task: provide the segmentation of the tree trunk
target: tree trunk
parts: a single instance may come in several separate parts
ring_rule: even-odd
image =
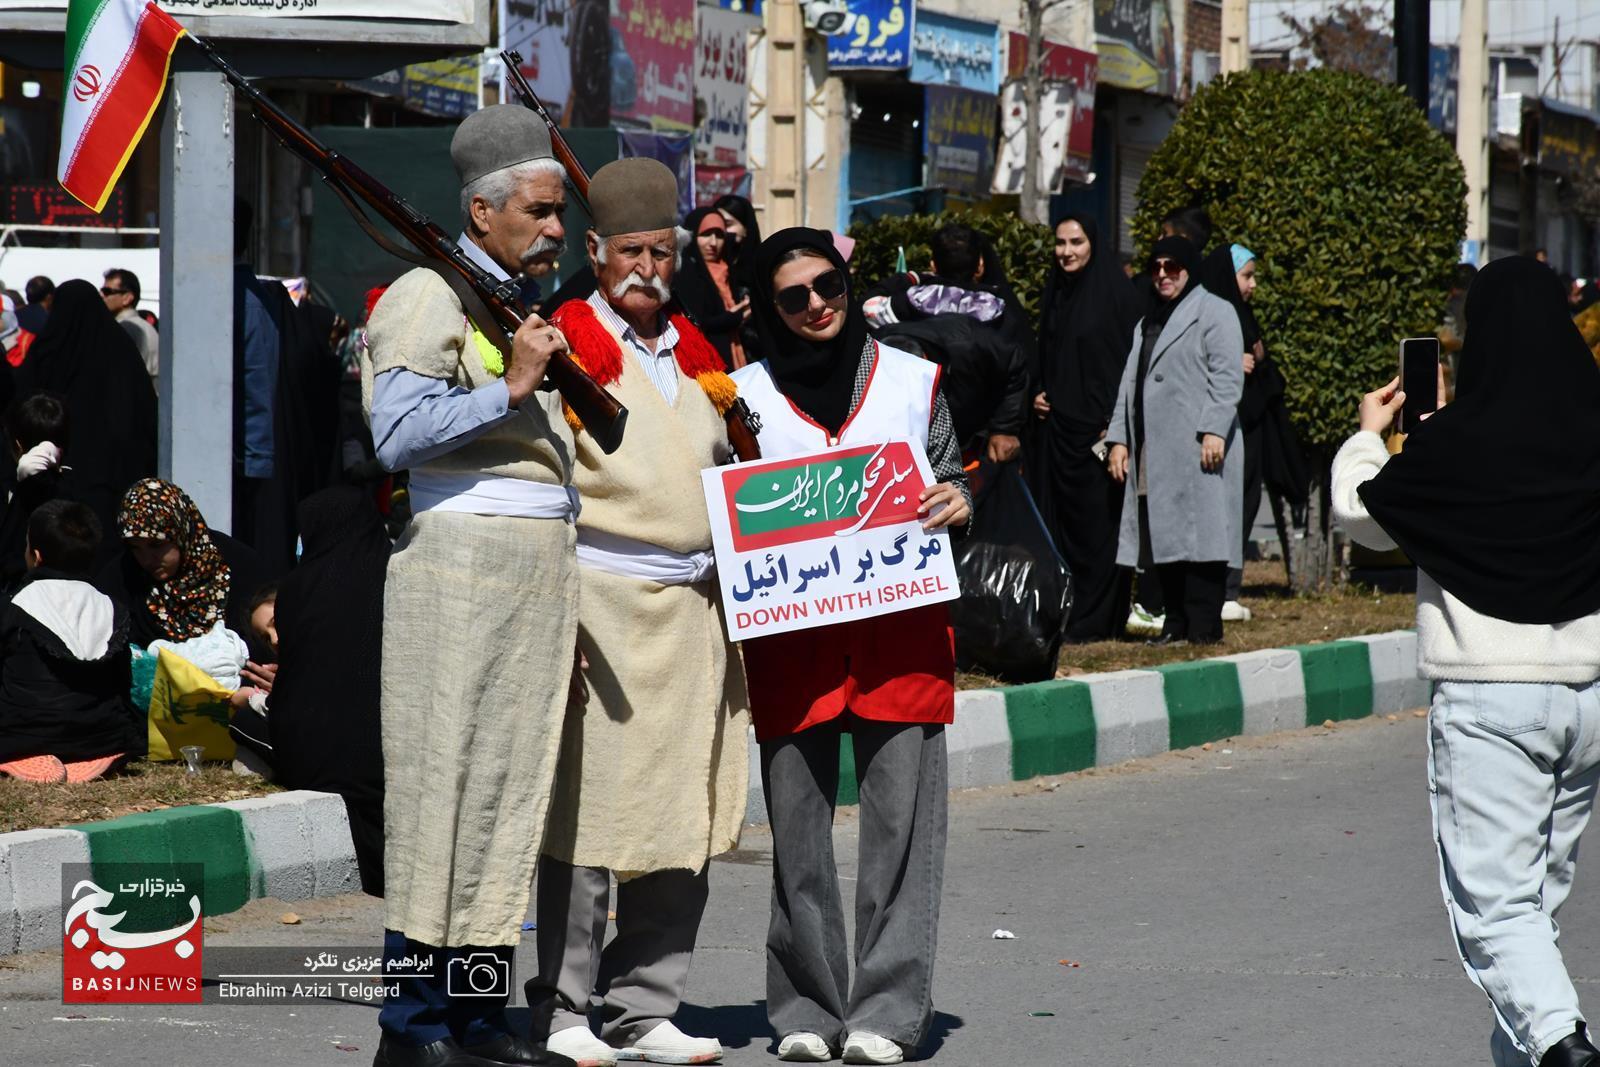
[[[1323,455],[1321,449],[1311,449],[1309,459],[1313,465],[1308,504],[1306,539],[1300,551],[1291,556],[1291,578],[1293,591],[1297,593],[1326,592],[1333,587],[1340,570],[1335,561],[1336,546],[1332,531],[1331,496],[1328,473],[1331,467],[1331,458]]]
[[[1024,177],[1020,205],[1020,215],[1024,221],[1036,224],[1047,224],[1047,200],[1041,189],[1040,162],[1042,147],[1039,120],[1041,113],[1043,89],[1042,59],[1043,45],[1043,16],[1047,0],[1023,0],[1026,24],[1027,52],[1024,81],[1025,119],[1025,148]]]

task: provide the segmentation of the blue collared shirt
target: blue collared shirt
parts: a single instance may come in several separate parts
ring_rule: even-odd
[[[469,443],[490,428],[514,417],[518,412],[510,406],[508,387],[500,379],[473,390],[464,386],[450,387],[443,381],[397,367],[379,374],[374,380],[371,427],[377,458],[386,470],[394,471],[412,468]],[[463,233],[457,240],[467,257],[497,280],[504,281],[510,276],[480,247]]]

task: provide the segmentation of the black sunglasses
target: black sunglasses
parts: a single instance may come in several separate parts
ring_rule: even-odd
[[[105,287],[101,287],[100,292],[102,296],[114,295],[128,292],[127,290]]]
[[[810,302],[810,296],[813,291],[825,301],[834,300],[847,292],[847,281],[842,271],[836,268],[818,275],[809,286],[802,284],[785,287],[774,294],[774,302],[785,314],[796,315],[806,310]]]

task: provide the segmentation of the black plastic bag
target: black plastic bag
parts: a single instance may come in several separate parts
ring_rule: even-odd
[[[968,536],[954,548],[962,595],[951,607],[958,668],[979,671],[1008,682],[1029,682],[1053,678],[1072,595],[1070,572],[1057,551],[1017,463],[992,464],[984,462],[975,479],[975,513]]]

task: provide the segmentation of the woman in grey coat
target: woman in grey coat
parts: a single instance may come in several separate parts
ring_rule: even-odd
[[[1243,389],[1242,337],[1238,319],[1230,304],[1198,285],[1199,250],[1184,237],[1165,237],[1154,244],[1149,263],[1160,301],[1137,327],[1107,438],[1110,475],[1126,486],[1117,563],[1136,566],[1143,540],[1155,565],[1168,610],[1159,643],[1214,643],[1222,639],[1221,612],[1228,566],[1241,566],[1242,461],[1237,410]]]

